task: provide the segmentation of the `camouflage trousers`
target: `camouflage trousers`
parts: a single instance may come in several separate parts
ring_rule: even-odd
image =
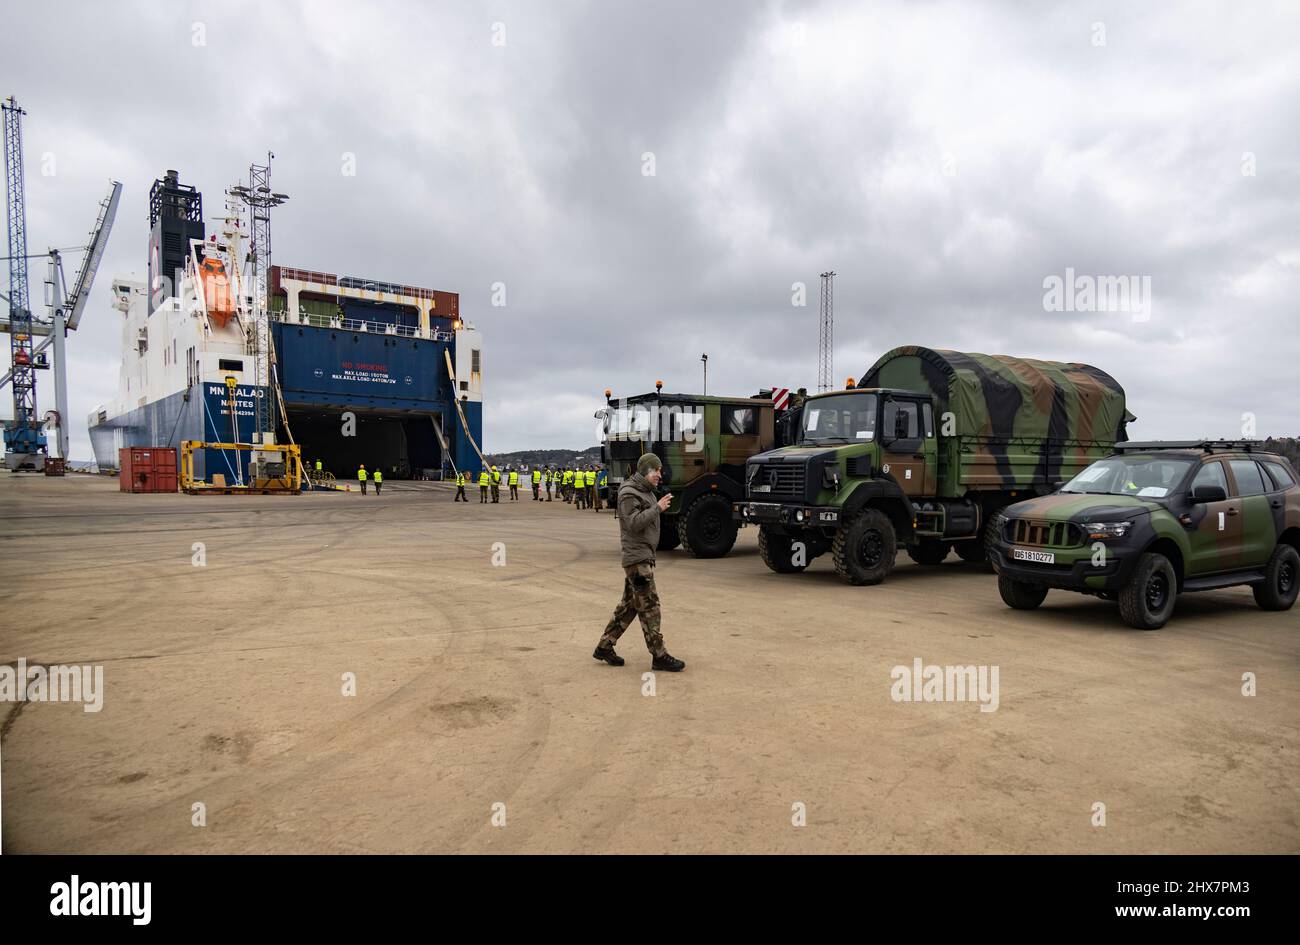
[[[648,650],[655,656],[663,656],[666,651],[660,630],[661,610],[654,579],[654,566],[647,562],[626,567],[623,595],[603,633],[599,642],[600,647],[613,647],[635,618],[639,618]]]

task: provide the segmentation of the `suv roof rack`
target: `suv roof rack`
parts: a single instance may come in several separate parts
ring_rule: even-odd
[[[1119,452],[1129,452],[1163,450],[1202,450],[1207,453],[1218,451],[1235,451],[1250,452],[1256,447],[1260,445],[1260,441],[1240,440],[1204,440],[1168,441],[1128,441],[1115,444],[1114,451]]]

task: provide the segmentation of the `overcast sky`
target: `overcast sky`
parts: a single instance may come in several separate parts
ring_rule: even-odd
[[[817,387],[817,273],[835,269],[835,377],[859,376],[889,347],[912,344],[1094,363],[1118,378],[1138,419],[1132,437],[1240,436],[1243,414],[1255,414],[1258,435],[1300,433],[1300,4],[1038,4],[666,2],[374,3],[25,3],[9,5],[0,44],[0,91],[24,105],[30,252],[83,243],[111,177],[125,185],[109,251],[70,354],[72,458],[90,459],[85,416],[117,391],[120,315],[108,306],[110,277],[146,268],[148,187],[168,167],[202,190],[209,217],[221,210],[223,189],[272,149],[274,187],[292,196],[274,219],[275,262],[460,292],[462,312],[485,333],[486,449],[590,446],[601,391],[700,390],[700,353],[709,353],[709,392],[749,394],[764,386]],[[1075,275],[1149,279],[1150,313],[1047,311],[1044,281]],[[39,299],[45,263],[33,261],[32,296]],[[791,305],[796,282],[807,284],[807,306]],[[37,392],[41,411],[54,406],[49,383]],[[504,282],[507,305],[494,308],[490,291]]]

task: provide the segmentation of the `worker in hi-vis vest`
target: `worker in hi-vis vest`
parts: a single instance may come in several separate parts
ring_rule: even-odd
[[[508,483],[510,494],[510,501],[518,501],[518,487],[519,483],[518,472],[513,466],[508,466]]]
[[[453,501],[468,501],[465,493],[466,477],[464,471],[458,471],[455,478],[456,489],[456,493]]]
[[[491,483],[492,503],[499,503],[500,488],[502,477],[501,473],[494,464],[491,468]]]
[[[316,459],[315,462],[315,471],[318,479],[319,478],[323,470],[322,460]]]
[[[553,501],[553,491],[558,488],[557,478],[557,474],[553,466],[548,466],[545,476],[546,492],[546,501]]]
[[[567,503],[571,500],[571,488],[573,480],[573,471],[566,467],[563,472],[561,481],[564,501]]]
[[[479,475],[478,483],[480,490],[480,504],[488,503],[488,492],[490,479],[488,469],[484,466]]]
[[[368,475],[364,465],[360,465],[357,474],[357,478],[359,482],[362,494],[365,495],[367,490],[367,483]]]
[[[599,468],[596,473],[596,480],[594,496],[595,498],[595,507],[597,511],[600,511],[603,504],[600,495],[600,489],[607,486],[607,471],[603,468]],[[607,494],[606,501],[610,498]]]
[[[376,468],[373,475],[375,490],[377,496],[380,494],[383,480],[382,469]]]
[[[589,499],[590,507],[598,511],[600,507],[597,480],[597,473],[594,465],[588,470],[587,479],[589,494]]]
[[[573,484],[574,496],[574,505],[576,509],[580,510],[585,507],[587,492],[585,485],[585,471],[580,464],[575,467]]]
[[[533,496],[534,501],[540,501],[540,489],[542,473],[539,468],[535,467],[531,469],[531,480]]]

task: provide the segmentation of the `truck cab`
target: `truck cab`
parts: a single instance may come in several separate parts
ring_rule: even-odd
[[[595,413],[602,426],[602,460],[609,472],[608,495],[615,504],[618,486],[633,474],[639,456],[652,451],[664,465],[659,494],[672,493],[673,501],[661,519],[660,550],[669,550],[680,545],[696,557],[721,557],[733,548],[739,524],[731,515],[731,504],[744,498],[744,473],[749,457],[777,444],[776,413],[771,397],[725,397],[664,393],[659,385],[654,392],[616,400],[606,390],[606,407]]]

